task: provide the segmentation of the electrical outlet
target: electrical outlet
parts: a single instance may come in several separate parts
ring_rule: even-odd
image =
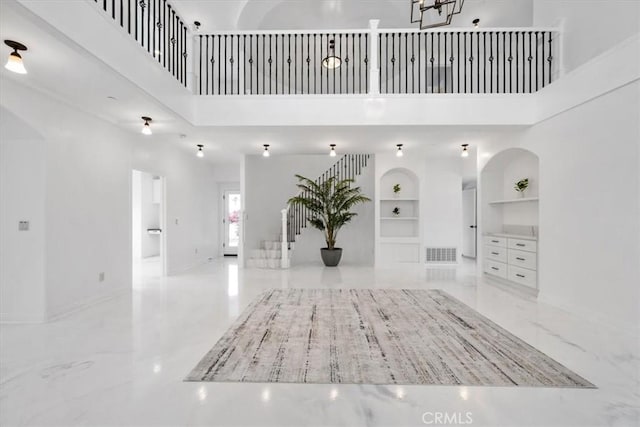
[[[19,221],[19,226],[18,230],[21,231],[28,231],[29,229],[29,221],[26,221],[22,220],[24,221]]]
[[[178,225],[179,223],[179,221],[176,217],[175,221],[175,225]]]
[[[100,272],[98,278],[99,282],[104,282],[105,278],[105,274],[104,272]]]
[[[195,254],[198,254],[198,248],[195,248]]]

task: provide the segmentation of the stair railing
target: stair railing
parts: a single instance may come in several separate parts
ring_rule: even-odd
[[[281,210],[282,218],[281,247],[282,247],[281,257],[281,264],[282,268],[288,268],[290,263],[288,256],[288,249],[291,243],[295,242],[296,238],[308,224],[308,219],[309,212],[305,206],[296,204]],[[367,167],[368,162],[370,158],[370,154],[345,154],[338,161],[317,178],[314,182],[320,185],[332,178],[339,180],[350,179],[354,179],[362,173],[363,169]],[[299,195],[308,195],[303,190]]]

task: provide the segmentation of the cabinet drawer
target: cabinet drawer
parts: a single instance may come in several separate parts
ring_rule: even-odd
[[[537,242],[532,240],[528,240],[516,239],[509,238],[507,247],[512,249],[523,250],[523,251],[536,252],[537,248]]]
[[[507,245],[507,238],[488,236],[484,236],[484,244],[487,245],[502,247],[506,247]]]
[[[531,270],[510,265],[508,268],[508,279],[512,281],[532,288],[536,288],[536,271]]]
[[[507,279],[507,266],[506,264],[486,259],[485,262],[485,271],[486,273],[501,277]]]
[[[486,258],[504,263],[508,262],[507,261],[507,249],[495,246],[486,245],[484,249],[484,254]]]
[[[536,270],[537,264],[537,257],[536,253],[532,252],[528,252],[514,249],[508,249],[508,264],[533,270]]]

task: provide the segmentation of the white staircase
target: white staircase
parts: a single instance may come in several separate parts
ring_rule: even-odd
[[[289,268],[292,253],[295,240],[307,226],[308,220],[308,214],[306,208],[296,205],[291,208],[287,207],[281,211],[281,234],[278,240],[262,241],[260,249],[250,250],[245,262],[246,268],[255,268],[284,269]],[[345,154],[332,167],[315,180],[319,184],[333,177],[339,179],[356,179],[367,166],[370,156],[369,154]],[[284,248],[288,249],[283,253]]]
[[[279,269],[283,266],[281,265],[282,259],[281,241],[277,240],[271,241],[262,241],[260,249],[251,249],[246,261],[246,268],[256,268]],[[288,253],[288,260],[291,256],[293,251],[291,244]]]

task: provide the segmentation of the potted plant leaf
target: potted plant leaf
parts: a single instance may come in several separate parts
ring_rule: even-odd
[[[350,210],[357,205],[371,200],[362,194],[361,187],[351,187],[355,180],[351,179],[339,180],[333,176],[320,184],[300,175],[296,175],[298,182],[297,186],[302,192],[298,195],[288,200],[289,205],[300,205],[306,208],[308,215],[307,219],[312,226],[323,232],[327,246],[321,249],[321,255],[325,266],[338,266],[342,255],[342,248],[336,247],[336,240],[339,230],[358,215]]]
[[[393,193],[395,198],[397,198],[400,196],[401,188],[400,184],[394,184],[393,189]]]
[[[520,197],[524,197],[524,191],[528,188],[529,182],[528,178],[525,178],[515,183],[514,189],[520,194]]]

